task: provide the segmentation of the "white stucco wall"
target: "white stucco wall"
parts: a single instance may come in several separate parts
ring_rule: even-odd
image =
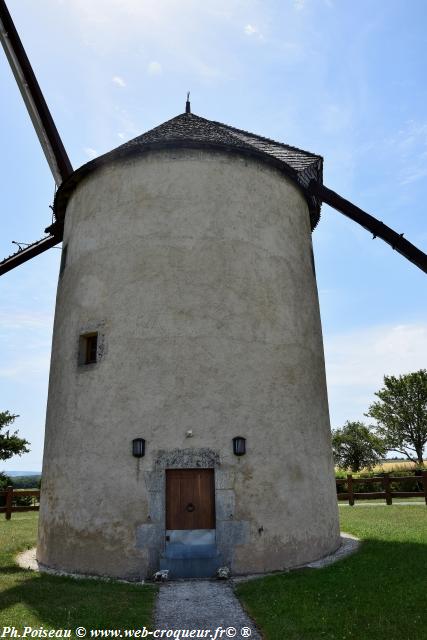
[[[338,519],[332,461],[321,330],[316,285],[311,262],[311,236],[307,203],[298,188],[277,170],[261,162],[221,151],[154,151],[98,169],[78,186],[67,207],[64,242],[68,247],[67,263],[58,288],[48,403],[38,554],[41,563],[71,571],[141,578],[156,568],[164,537],[164,470],[165,466],[216,466],[218,540],[234,572],[261,572],[297,565],[324,555],[338,546]],[[102,356],[96,365],[78,366],[78,342],[81,332],[100,331]],[[139,463],[131,454],[131,439],[140,436],[147,440],[146,456]],[[239,459],[232,454],[231,438],[237,434],[247,438],[247,454]],[[190,450],[185,461],[179,456],[182,449]],[[185,438],[190,428],[194,437]]]

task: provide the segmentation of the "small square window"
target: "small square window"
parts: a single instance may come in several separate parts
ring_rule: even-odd
[[[94,333],[86,334],[80,336],[79,343],[79,364],[92,364],[97,362],[98,335],[95,331]]]

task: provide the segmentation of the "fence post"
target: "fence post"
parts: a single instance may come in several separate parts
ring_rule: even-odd
[[[348,495],[349,506],[354,506],[354,500],[353,483],[353,479],[351,474],[347,474]]]
[[[6,491],[6,501],[5,505],[6,509],[6,513],[5,514],[6,520],[11,520],[12,506],[13,490],[13,486],[7,486]]]
[[[427,471],[423,471],[422,473],[423,483],[423,487],[425,499],[426,507],[427,505]]]
[[[383,486],[385,494],[386,502],[387,505],[392,505],[392,495],[390,489],[390,480],[389,475],[387,472],[383,477]]]

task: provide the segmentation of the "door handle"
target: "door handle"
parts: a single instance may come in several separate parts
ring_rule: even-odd
[[[185,508],[187,512],[193,512],[195,509],[195,507],[191,502],[187,504],[186,508]]]

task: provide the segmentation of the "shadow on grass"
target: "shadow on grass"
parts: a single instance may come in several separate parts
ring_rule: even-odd
[[[426,639],[427,605],[426,572],[427,568],[427,533],[426,544],[381,541],[372,539],[365,539],[358,553],[321,570],[307,569],[271,576],[238,585],[237,592],[245,606],[269,640],[317,640],[321,639],[336,640],[420,640]]]
[[[22,573],[23,569],[16,565],[8,565],[0,568],[0,575],[5,575],[9,574]],[[1,606],[1,600],[0,602],[0,608]]]
[[[91,580],[81,580],[36,574],[28,571],[17,569],[21,574],[13,587],[2,591],[0,602],[0,622],[4,621],[4,625],[28,625],[37,624],[57,629],[81,626],[89,628],[135,628],[150,627],[152,623],[152,613],[156,589],[151,586],[141,586]],[[7,566],[6,572],[12,568]]]

